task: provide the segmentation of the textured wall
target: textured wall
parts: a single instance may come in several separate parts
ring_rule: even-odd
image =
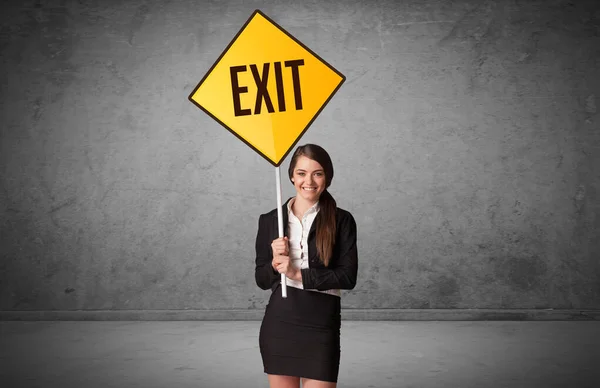
[[[275,207],[274,168],[188,101],[187,97],[256,7],[263,11],[345,75],[348,79],[299,143],[317,142],[330,151],[337,172],[331,190],[340,206],[354,213],[359,229],[359,281],[355,290],[343,293],[343,308],[600,308],[600,113],[600,7],[596,1],[339,1],[325,2],[263,1],[138,1],[10,1],[1,5],[0,270],[0,310],[109,309],[210,309],[263,307],[269,294],[255,287],[253,246],[258,215]],[[293,195],[293,189],[284,179],[284,198]]]

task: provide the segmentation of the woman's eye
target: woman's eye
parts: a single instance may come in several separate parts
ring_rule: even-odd
[[[296,173],[300,176],[304,176],[306,174],[302,173]]]

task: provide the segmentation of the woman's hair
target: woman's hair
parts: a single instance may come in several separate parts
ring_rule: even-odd
[[[288,171],[290,182],[292,179],[297,160],[300,156],[304,156],[319,163],[323,167],[325,176],[325,189],[321,194],[319,200],[319,212],[315,220],[317,233],[316,238],[317,251],[320,258],[324,265],[328,266],[330,260],[332,255],[335,242],[336,230],[336,202],[327,189],[330,186],[334,173],[332,162],[328,153],[320,146],[313,144],[306,144],[297,148],[292,157]]]

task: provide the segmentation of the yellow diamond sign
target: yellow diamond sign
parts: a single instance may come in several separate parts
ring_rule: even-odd
[[[256,10],[189,96],[189,100],[203,110],[275,166],[279,165],[345,80],[343,75],[260,11]]]

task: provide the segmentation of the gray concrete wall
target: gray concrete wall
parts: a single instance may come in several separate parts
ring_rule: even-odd
[[[186,99],[256,7],[264,12],[348,77],[345,83],[299,143],[320,143],[332,156],[336,172],[331,191],[341,207],[353,212],[358,225],[360,270],[356,289],[343,294],[344,309],[600,309],[600,7],[597,1],[330,1],[136,1],[123,2],[3,1],[1,15],[0,260],[0,310],[262,309],[269,294],[254,285],[254,244],[258,215],[276,207],[274,168]],[[284,179],[284,198],[293,195],[293,188]]]

